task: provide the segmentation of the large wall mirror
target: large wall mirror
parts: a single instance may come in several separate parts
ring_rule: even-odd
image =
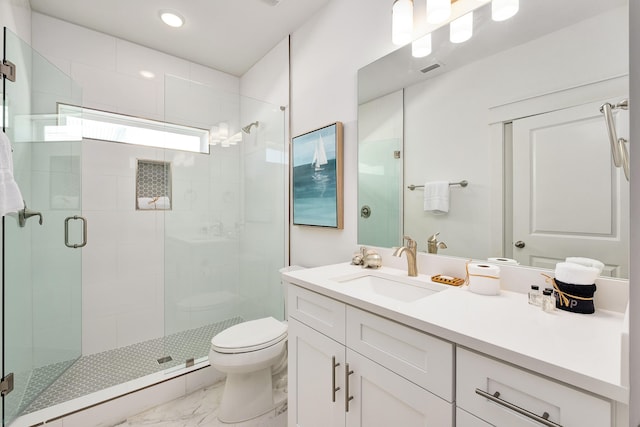
[[[600,107],[605,101],[615,104],[628,97],[628,1],[520,0],[520,11],[508,21],[492,22],[490,2],[475,9],[473,38],[461,44],[450,43],[448,24],[432,32],[432,53],[425,58],[413,58],[408,44],[358,71],[359,123],[359,243],[387,247],[401,245],[403,233],[418,241],[420,251],[427,251],[427,238],[437,233],[442,244],[438,254],[478,259],[501,257],[516,259],[519,264],[550,268],[570,255],[600,259],[606,264],[605,275],[627,279],[629,258],[629,185],[622,170],[613,165],[607,130]],[[426,210],[423,185],[430,185],[449,181],[449,207],[445,214]],[[628,110],[614,110],[618,135],[628,139]],[[465,179],[469,186],[454,185]],[[466,0],[458,0],[453,6],[460,6]]]

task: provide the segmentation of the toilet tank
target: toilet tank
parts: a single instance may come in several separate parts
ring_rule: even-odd
[[[281,280],[281,284],[284,298],[284,316],[285,322],[288,318],[288,299],[287,282]],[[305,269],[305,267],[294,265],[291,266],[284,267],[279,270],[281,273],[299,270]]]

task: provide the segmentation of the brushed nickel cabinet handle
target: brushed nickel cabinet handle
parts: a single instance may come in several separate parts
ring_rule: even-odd
[[[347,362],[345,369],[345,412],[349,412],[349,402],[355,397],[348,395],[350,394],[349,387],[349,376],[353,374],[355,372],[349,368],[349,364]]]
[[[340,367],[340,362],[336,363],[336,358],[334,355],[332,358],[332,402],[336,402],[336,392],[340,390],[340,387],[336,387],[336,381],[335,368]]]
[[[550,413],[544,412],[542,416],[536,414],[532,412],[522,408],[514,404],[499,398],[500,394],[498,391],[493,394],[488,393],[483,390],[476,388],[475,393],[495,403],[505,407],[509,409],[533,420],[539,423],[548,427],[562,427],[562,425],[553,422],[548,419]]]

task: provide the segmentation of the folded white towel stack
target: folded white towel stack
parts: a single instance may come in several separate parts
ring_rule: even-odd
[[[165,210],[170,209],[170,201],[168,197],[164,196],[160,197],[138,197],[138,210]]]
[[[586,266],[579,264],[567,262],[556,263],[554,278],[567,284],[580,285],[593,285],[600,274],[600,270],[595,267]]]
[[[589,267],[594,267],[599,269],[599,274],[601,274],[605,266],[601,261],[589,258],[579,257],[567,257],[565,262],[569,263],[578,264]]]
[[[436,214],[446,214],[449,210],[449,181],[435,181],[433,182],[426,182],[424,186],[424,210]]]
[[[24,202],[19,188],[14,178],[13,171],[13,162],[10,141],[4,132],[0,132],[0,216],[13,212],[17,212],[24,208]]]

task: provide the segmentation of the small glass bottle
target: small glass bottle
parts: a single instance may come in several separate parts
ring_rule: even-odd
[[[552,289],[548,288],[543,291],[542,302],[542,307],[543,311],[547,312],[551,312],[555,311],[556,307],[556,304],[555,297],[552,292]]]
[[[528,300],[529,304],[537,306],[541,306],[542,295],[539,289],[539,285],[531,285],[531,289],[528,294]]]

